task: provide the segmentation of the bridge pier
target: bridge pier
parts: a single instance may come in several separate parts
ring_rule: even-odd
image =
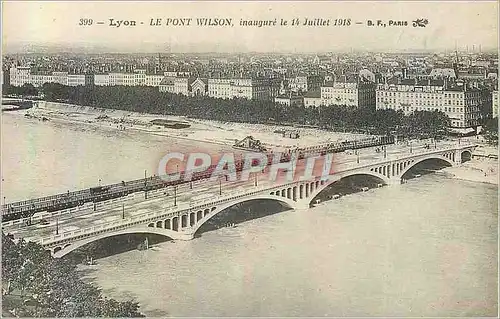
[[[308,199],[307,198],[304,200],[300,200],[296,202],[294,209],[306,209],[310,208],[310,204]]]
[[[178,240],[188,241],[194,239],[194,233],[193,233],[189,230],[182,230],[178,232],[178,237],[173,239]]]
[[[387,185],[390,186],[401,185],[401,180],[400,176],[394,176],[390,178],[389,178],[387,182]]]
[[[462,164],[462,153],[465,151],[460,149],[455,151],[453,161],[454,165],[452,166],[458,166]],[[472,152],[470,152],[471,154],[471,159],[472,157]]]

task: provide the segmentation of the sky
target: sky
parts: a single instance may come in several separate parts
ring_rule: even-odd
[[[485,49],[496,49],[498,45],[498,2],[494,1],[388,2],[350,2],[346,1],[328,2],[299,1],[263,2],[232,2],[228,1],[212,2],[143,2],[135,1],[84,2],[76,1],[68,2],[4,1],[2,9],[2,42],[4,51],[15,51],[21,46],[29,44],[35,45],[105,47],[117,52],[163,51],[170,47],[173,52],[315,52],[357,50],[381,51],[425,50],[463,49],[467,46]],[[289,21],[297,17],[302,24],[305,18],[330,20],[330,26],[304,26],[244,27],[238,25],[240,20],[265,20],[277,18]],[[232,18],[234,27],[200,27],[195,25],[197,18]],[[192,18],[191,26],[150,26],[150,19]],[[408,26],[367,27],[367,20],[381,20],[387,24],[390,20],[407,21]],[[135,20],[138,25],[134,27],[110,27],[110,19],[121,20]],[[427,19],[429,23],[426,27],[412,27],[412,21],[420,18]],[[332,26],[334,19],[350,19],[351,26]],[[93,26],[79,26],[80,19],[93,19]],[[103,21],[104,25],[97,25],[96,21]],[[363,23],[357,26],[356,21]]]

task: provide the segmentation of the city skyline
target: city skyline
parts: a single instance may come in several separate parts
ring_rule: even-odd
[[[470,52],[475,45],[475,52],[495,50],[498,46],[498,29],[497,3],[484,1],[476,3],[459,2],[407,3],[372,2],[340,2],[335,3],[315,2],[294,2],[293,5],[273,2],[259,3],[238,2],[182,3],[178,2],[166,3],[147,2],[138,7],[135,3],[109,2],[105,3],[31,2],[3,2],[3,45],[5,53],[21,53],[30,47],[35,52],[41,48],[55,51],[59,49],[100,53],[111,52],[150,53],[157,52],[188,53],[210,52],[219,53],[302,53],[364,51],[371,52],[424,52],[460,49],[465,51],[467,45]],[[387,21],[391,19],[411,22],[419,18],[428,19],[429,23],[425,28],[401,27],[396,26],[381,28],[358,25],[330,27],[242,27],[238,25],[240,19],[261,20],[280,18],[291,20],[296,17],[325,18],[350,18],[354,21],[379,20]],[[111,27],[107,25],[109,19],[127,19],[149,23],[151,19],[169,17],[227,17],[233,19],[235,27],[157,27],[146,25],[131,27]],[[80,18],[91,18],[95,21],[104,21],[105,25],[77,26]]]

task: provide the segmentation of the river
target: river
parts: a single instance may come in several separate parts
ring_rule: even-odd
[[[307,210],[288,211],[245,222],[234,228],[226,228],[206,233],[192,241],[163,242],[146,251],[130,251],[98,260],[97,266],[88,267],[88,278],[103,288],[108,296],[121,299],[133,298],[140,303],[142,312],[150,316],[409,316],[497,316],[498,187],[493,185],[463,181],[436,175],[426,175],[399,186],[385,187],[343,197]],[[178,143],[164,138],[105,129],[88,129],[77,126],[43,122],[3,113],[2,138],[3,190],[8,198],[25,198],[94,185],[100,177],[105,182],[141,177],[144,169],[150,169],[161,151]]]
[[[177,140],[147,133],[129,130],[121,131],[107,123],[98,126],[79,124],[68,122],[43,122],[37,119],[23,117],[24,112],[2,112],[2,190],[7,202],[10,202],[96,186],[100,184],[109,184],[133,179],[144,178],[144,171],[150,176],[157,173],[159,160],[171,150],[184,152],[209,150],[215,153],[231,147],[187,140]]]

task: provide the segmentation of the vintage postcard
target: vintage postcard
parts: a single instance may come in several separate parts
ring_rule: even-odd
[[[2,108],[1,115],[2,317],[498,317],[498,1],[286,1],[277,2],[223,1],[97,1],[2,1]]]

